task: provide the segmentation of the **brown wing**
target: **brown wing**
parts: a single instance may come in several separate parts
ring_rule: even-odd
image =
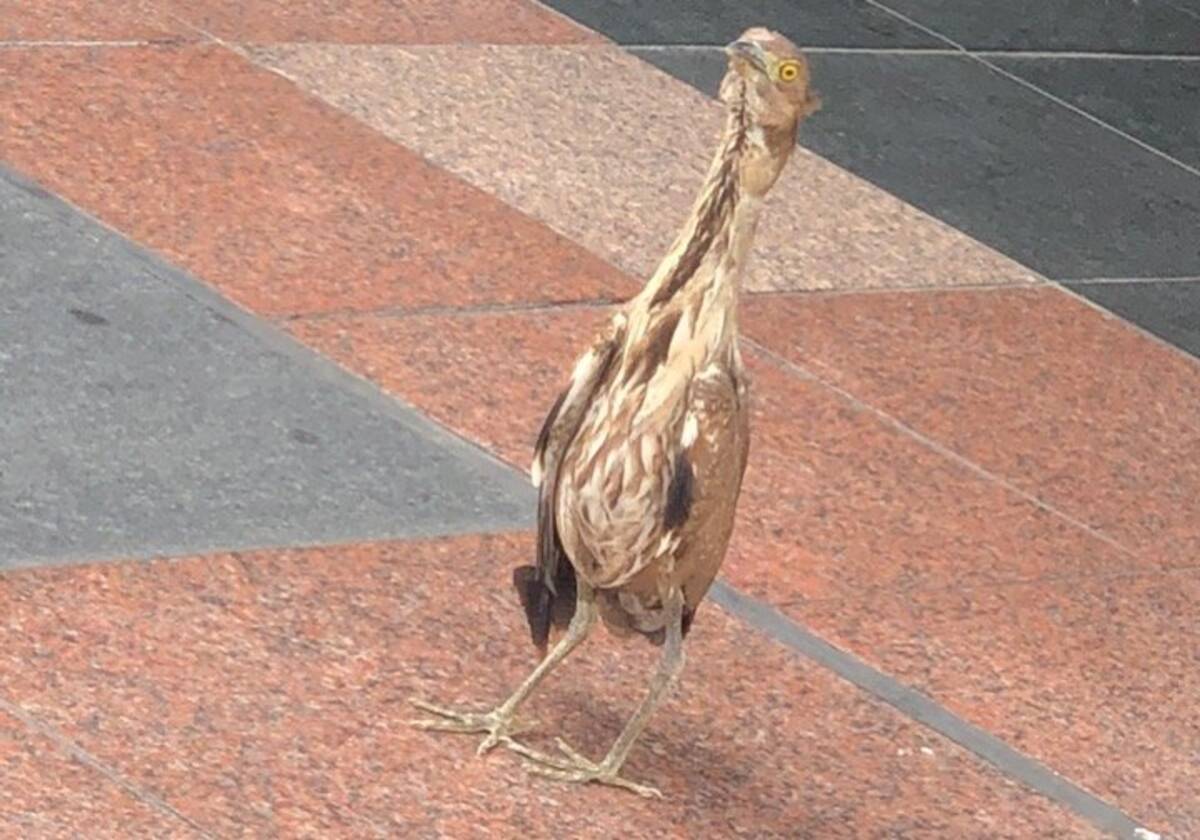
[[[720,375],[698,381],[692,395],[692,410],[699,419],[699,431],[686,456],[695,476],[687,521],[679,525],[680,545],[676,565],[676,581],[682,586],[685,598],[685,627],[691,623],[691,619],[714,579],[724,559],[732,531],[749,449],[748,383],[741,371],[723,370]]]
[[[597,391],[611,373],[622,344],[624,316],[619,314],[612,319],[608,328],[577,361],[569,383],[556,400],[544,422],[535,446],[532,477],[539,490],[537,557],[536,566],[523,566],[515,569],[513,580],[526,615],[534,645],[544,651],[548,640],[551,623],[561,626],[569,622],[575,608],[575,572],[564,551],[556,525],[555,509],[559,472],[563,454],[577,433],[582,420]]]
[[[662,593],[664,562],[671,560],[666,584],[681,588],[685,596],[684,633],[690,626],[694,615],[721,566],[730,539],[748,453],[749,439],[747,384],[740,373],[723,367],[711,368],[694,381],[689,391],[682,427],[664,438],[662,456],[671,466],[662,486],[666,489],[661,503],[654,506],[650,542],[661,550],[626,563],[632,575],[612,589],[599,589],[601,614],[608,626],[618,632],[639,632],[657,644],[663,641]]]

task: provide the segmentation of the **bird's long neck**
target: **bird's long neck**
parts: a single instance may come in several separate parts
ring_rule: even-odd
[[[695,203],[678,237],[642,291],[639,299],[650,309],[662,307],[682,294],[700,294],[712,292],[715,283],[735,287],[754,235],[763,196],[781,170],[794,139],[774,137],[777,132],[765,131],[752,120],[743,95],[727,111],[725,128]],[[736,296],[737,288],[720,290]],[[788,140],[787,145],[775,143],[781,139]]]
[[[742,194],[741,166],[750,138],[750,128],[745,107],[736,107],[729,110],[724,132],[692,210],[679,235],[642,292],[641,298],[652,308],[664,305],[696,280],[719,281],[724,272],[700,271],[715,249],[743,252],[752,237],[759,200]]]

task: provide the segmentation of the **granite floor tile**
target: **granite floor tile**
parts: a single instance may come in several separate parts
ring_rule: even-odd
[[[551,227],[635,277],[647,277],[670,246],[691,205],[715,145],[721,122],[721,106],[615,47],[397,47],[314,45],[257,49],[254,56],[392,138]],[[754,290],[1022,283],[1037,279],[1028,270],[823,159],[800,148],[773,194],[762,222],[746,285]],[[802,135],[823,118],[821,112],[800,128]],[[835,111],[850,107],[846,98],[828,103]]]
[[[0,167],[0,567],[179,554],[249,546],[343,542],[525,527],[532,522],[532,489],[527,482],[406,408],[242,313],[202,285]]]
[[[913,593],[909,598],[879,598],[857,615],[861,625],[847,630],[843,642],[878,666],[1026,753],[1035,757],[1169,837],[1193,837],[1200,831],[1200,710],[1200,644],[1194,631],[1200,618],[1200,573],[1194,570],[1169,574],[1121,576],[1074,581]],[[816,604],[800,614],[832,609]],[[877,637],[890,638],[891,644],[878,645]]]
[[[746,304],[748,330],[771,348],[873,404],[967,458],[1113,538],[1149,564],[1192,565],[1200,548],[1200,419],[1200,365],[1056,288],[985,292],[806,296],[775,296]]]
[[[530,44],[569,43],[602,40],[595,33],[530,0],[490,0],[486,4],[466,0],[344,0],[261,0],[252,4],[236,0],[156,0],[164,7],[196,26],[225,40],[244,43],[295,42],[404,43],[430,44],[449,43],[497,43]]]
[[[888,48],[940,47],[943,42],[867,3],[844,4],[835,0],[808,0],[801,6],[786,0],[595,0],[548,0],[547,4],[621,44],[701,44],[724,45],[750,26],[769,25],[804,46]]]
[[[4,711],[0,711],[0,832],[5,837],[45,840],[86,837],[98,840],[123,840],[137,838],[198,838],[204,835],[180,817],[138,799],[100,772],[82,764],[67,752],[64,747]]]
[[[507,754],[475,758],[473,739],[431,736],[407,727],[411,694],[479,705],[494,700],[533,663],[509,581],[509,568],[532,555],[532,537],[526,535],[255,553],[27,573],[0,578],[2,690],[220,836],[484,836],[516,830],[526,836],[993,837],[1095,837],[1093,830],[944,741],[710,607],[689,637],[689,662],[677,694],[655,719],[628,764],[628,775],[657,781],[669,798],[652,803],[602,788],[572,788],[528,777]],[[642,691],[655,654],[647,645],[622,646],[599,633],[536,698],[530,710],[543,734],[562,733],[590,754],[603,750]]]
[[[1196,143],[1195,116],[1200,106],[1200,63],[1194,60],[1186,61],[1086,58],[990,57],[990,61],[1192,167],[1200,169],[1200,144]]]
[[[1200,247],[1193,232],[1200,226],[1200,178],[1091,120],[965,56],[906,54],[822,53],[811,56],[812,74],[826,104],[799,135],[802,146],[1041,274],[1057,280],[1105,277],[1162,277],[1200,274]],[[711,94],[726,60],[720,50],[666,50],[639,53],[644,59]],[[835,239],[843,248],[857,236],[850,229],[839,229]],[[838,205],[832,197],[812,206],[811,213]],[[941,271],[956,272],[959,266],[948,262]]]
[[[1190,354],[1200,359],[1200,277],[1192,280],[1155,282],[1151,281],[1073,284],[1068,285],[1074,292],[1132,322]]]
[[[883,589],[945,588],[971,581],[981,584],[1033,579],[1047,575],[1084,575],[1129,568],[1130,556],[881,423],[878,418],[818,384],[791,376],[752,353],[754,441],[726,575],[737,585],[780,606]],[[323,318],[289,324],[295,336],[520,468],[528,464],[534,438],[580,347],[589,341],[602,310],[551,313],[400,317]],[[820,629],[836,632],[838,615]]]
[[[197,35],[165,12],[157,0],[129,0],[116,4],[94,0],[0,0],[0,42],[63,41],[123,41],[197,39]]]
[[[438,305],[562,300],[607,296],[627,290],[628,282],[604,262],[490,196],[467,185],[343,113],[312,98],[287,81],[219,46],[98,51],[49,49],[0,51],[0,157],[82,208],[197,275],[242,306],[266,314]]]
[[[886,5],[947,36],[970,49],[1047,51],[1089,51],[1119,53],[1200,53],[1200,6],[1192,0],[1145,0],[1097,5],[1089,0],[1021,0],[997,4],[981,0],[959,0],[951,5],[937,0],[886,0]]]

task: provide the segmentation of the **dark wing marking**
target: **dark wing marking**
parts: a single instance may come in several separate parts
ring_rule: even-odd
[[[668,487],[666,503],[664,509],[664,525],[668,531],[679,527],[687,520],[694,497],[694,474],[692,466],[685,452],[680,452],[676,457],[670,482]]]
[[[523,566],[514,570],[513,583],[525,612],[533,644],[544,653],[548,642],[550,626],[566,626],[574,615],[576,592],[575,571],[563,548],[557,528],[555,510],[560,465],[563,453],[577,433],[599,385],[606,379],[620,348],[619,334],[615,332],[593,349],[598,358],[585,383],[573,383],[560,394],[543,425],[534,455],[541,460],[543,472],[539,488],[537,557],[535,566]]]
[[[534,446],[535,459],[544,458],[546,449],[552,429],[557,419],[563,403],[569,392],[569,387],[563,389],[557,397],[545,419]]]

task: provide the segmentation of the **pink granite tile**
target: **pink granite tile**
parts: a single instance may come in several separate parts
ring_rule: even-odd
[[[1200,382],[1200,365],[1056,288],[1039,289],[825,296],[777,296],[747,303],[747,326],[752,334],[774,350],[811,369],[1009,481],[1119,541],[1148,564],[1195,565],[1200,554]]]
[[[600,36],[540,4],[526,0],[489,0],[485,3],[464,0],[270,0],[247,3],[242,0],[156,0],[182,18],[223,39],[236,42],[325,42],[447,44],[476,43],[513,44],[544,44],[601,41]]]
[[[156,3],[149,0],[124,0],[118,3],[103,2],[99,0],[0,0],[0,41],[100,41],[197,39],[198,35],[170,16]]]
[[[1200,662],[1200,574],[1192,571],[917,593],[905,598],[877,598],[859,615],[861,638],[851,649],[871,648],[868,658],[879,667],[922,690],[947,707],[1141,819],[1165,837],[1200,837]],[[904,643],[878,645],[875,637],[900,631]]]
[[[352,118],[306,95],[286,80],[219,46],[192,46],[177,49],[63,50],[0,50],[0,157],[122,232],[188,269],[246,308],[269,315],[319,311],[567,300],[624,294],[631,286],[615,269],[531,219],[435,167]]]
[[[881,588],[944,588],[960,585],[1099,573],[1129,567],[1129,556],[893,429],[821,385],[794,377],[750,354],[753,383],[753,444],[728,573],[732,580],[778,604],[858,594]],[[598,308],[555,312],[325,318],[296,321],[288,325],[296,337],[524,469],[544,414],[563,383],[575,356],[607,314]]]
[[[721,118],[718,104],[614,46],[533,48],[511,47],[394,47],[313,45],[257,49],[254,54],[309,89],[442,166],[540,220],[636,277],[646,276],[666,250],[688,210],[713,149]],[[747,283],[753,290],[1024,283],[1037,280],[1028,270],[819,157],[800,148],[768,205]]]
[[[531,665],[532,654],[509,583],[509,568],[531,556],[532,538],[522,535],[237,554],[11,574],[0,579],[0,687],[219,836],[407,836],[653,837],[736,836],[773,837],[1095,837],[1089,827],[803,659],[797,658],[709,606],[689,637],[689,663],[677,694],[654,720],[629,762],[628,774],[658,782],[668,799],[653,803],[608,789],[567,787],[530,777],[505,753],[477,759],[470,739],[433,736],[407,727],[410,694],[478,704],[494,700]],[[589,753],[602,751],[640,695],[656,652],[645,644],[619,644],[600,633],[536,699],[531,710],[545,733],[564,733]]]
[[[128,838],[182,838],[203,836],[176,815],[137,799],[100,772],[81,764],[60,745],[4,711],[0,712],[0,837],[45,840],[52,838],[87,838],[97,840],[124,840]]]

